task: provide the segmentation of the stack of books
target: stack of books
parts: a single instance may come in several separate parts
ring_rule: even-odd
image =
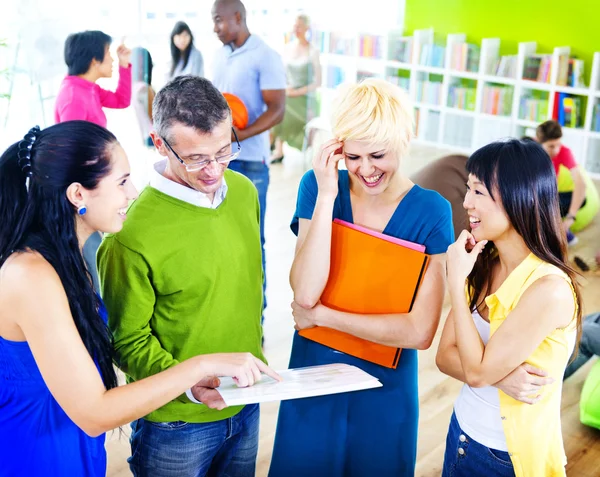
[[[424,44],[421,48],[419,59],[419,64],[425,66],[429,66],[442,68],[444,67],[444,63],[445,47],[440,45],[432,44]]]
[[[527,96],[520,97],[519,112],[519,117],[522,119],[537,122],[545,121],[548,117],[548,99],[540,99]]]
[[[462,43],[455,43],[452,45],[451,60],[451,69],[458,71],[477,72],[479,68],[480,51],[480,47],[474,44]]]
[[[475,88],[461,86],[457,86],[451,85],[448,92],[448,106],[454,108],[471,111],[475,111],[476,92]]]
[[[506,86],[498,86],[486,85],[483,87],[482,106],[482,112],[487,114],[505,116],[510,116],[512,107],[513,93],[513,88]]]
[[[523,79],[546,83],[550,83],[550,75],[552,55],[533,55],[525,58],[523,74]]]
[[[559,57],[558,68],[557,84],[561,86],[580,87],[586,87],[583,80],[584,66],[584,61],[582,60],[571,58],[567,55],[562,55]]]
[[[417,101],[429,104],[440,105],[441,103],[442,82],[426,81],[417,81],[416,86],[416,97]]]
[[[359,56],[369,58],[375,58],[379,59],[383,57],[383,39],[381,36],[369,35],[361,35],[359,38]]]
[[[556,93],[555,98],[553,117],[561,126],[573,128],[578,128],[582,126],[582,102],[581,97],[573,96],[563,93]]]
[[[405,63],[411,63],[412,61],[413,37],[401,37],[399,38],[390,40],[389,49],[389,59]]]
[[[335,33],[330,33],[329,42],[329,52],[333,54],[337,54],[351,56],[355,55],[353,38],[345,36]]]

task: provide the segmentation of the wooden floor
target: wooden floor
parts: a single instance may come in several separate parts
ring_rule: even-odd
[[[272,167],[266,222],[268,297],[265,328],[265,352],[270,363],[276,369],[287,369],[293,331],[290,307],[292,296],[288,283],[288,274],[292,262],[295,239],[288,226],[294,210],[297,188],[303,169],[301,158],[287,154],[285,164]],[[462,384],[442,374],[435,365],[435,355],[442,327],[441,324],[431,349],[419,353],[419,379],[420,417],[417,468],[416,476],[432,477],[441,475],[445,438],[454,400]],[[574,477],[600,477],[600,432],[583,426],[579,422],[579,397],[584,380],[591,362],[564,383],[562,413],[563,434],[568,459],[567,474]],[[257,476],[262,477],[267,475],[272,450],[278,404],[262,405],[260,440],[257,470]],[[128,440],[114,431],[108,438],[107,446],[109,463],[108,477],[131,475],[126,460],[130,451]],[[595,249],[600,247],[600,219],[579,235],[579,244],[571,251],[592,263]],[[600,311],[600,271],[593,270],[582,280],[586,312]],[[413,149],[403,165],[404,170],[408,175],[433,159],[442,155],[443,151],[420,147]],[[448,312],[448,299],[443,310],[443,320]]]

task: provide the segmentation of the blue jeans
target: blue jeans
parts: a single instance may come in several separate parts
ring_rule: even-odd
[[[264,228],[267,199],[267,193],[270,179],[269,172],[269,167],[263,162],[254,161],[234,160],[229,165],[229,169],[238,172],[242,174],[251,180],[257,189],[260,211],[260,233],[262,254],[263,276],[263,309],[267,307],[266,298],[266,263],[264,246],[265,242]]]
[[[595,313],[586,316],[583,322],[581,339],[579,345],[578,353],[574,360],[568,365],[565,371],[564,378],[565,380],[587,362],[591,358],[595,355],[600,355],[600,313]]]
[[[131,445],[132,455],[128,460],[133,476],[141,477],[253,477],[255,473],[259,430],[259,405],[246,405],[241,412],[231,418],[214,422],[196,424],[179,421],[160,423],[151,422],[144,419],[140,419],[132,423]]]
[[[476,442],[461,429],[454,413],[453,412],[451,419],[447,436],[445,453],[442,473],[442,477],[475,477],[479,476],[492,477],[514,477],[515,475],[512,463],[507,452],[492,449]]]

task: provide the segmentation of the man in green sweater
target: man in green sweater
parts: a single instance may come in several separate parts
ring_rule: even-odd
[[[109,324],[114,336],[118,364],[132,382],[153,375],[197,354],[225,352],[250,352],[264,361],[261,347],[262,275],[258,195],[252,181],[226,168],[240,153],[240,144],[231,141],[232,127],[231,113],[224,97],[207,79],[183,75],[171,81],[157,94],[153,104],[154,130],[151,135],[157,150],[165,159],[155,164],[151,181],[128,211],[129,216],[121,232],[105,238],[98,252],[98,267],[103,297],[110,317]],[[135,476],[185,477],[211,475],[254,476],[258,444],[259,405],[224,408],[224,403],[213,388],[219,383],[216,377],[195,386],[184,395],[132,424],[130,468]]]

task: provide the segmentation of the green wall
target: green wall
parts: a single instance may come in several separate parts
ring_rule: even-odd
[[[553,48],[559,46],[571,46],[571,54],[585,60],[585,75],[588,82],[591,72],[593,52],[600,51],[600,0],[433,0],[405,0],[405,32],[410,35],[416,29],[433,27],[437,38],[443,40],[448,33],[465,33],[469,42],[480,44],[482,38],[501,38],[501,54],[516,54],[518,42],[536,41],[538,53],[551,53]]]

